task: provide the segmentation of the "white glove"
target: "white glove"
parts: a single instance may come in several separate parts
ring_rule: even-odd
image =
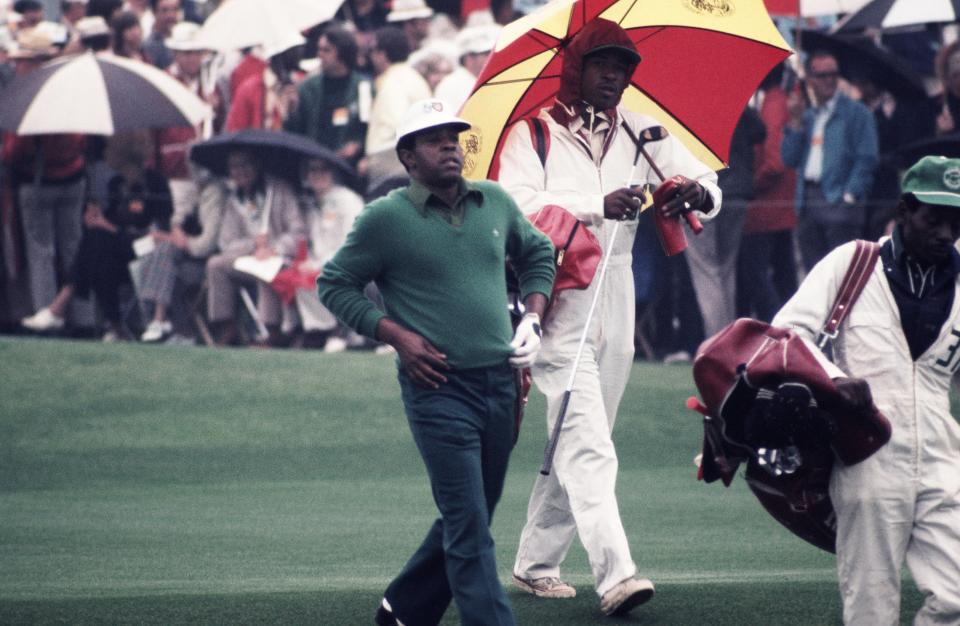
[[[526,313],[518,325],[513,339],[510,344],[513,351],[509,361],[512,367],[519,369],[530,367],[534,362],[541,343],[541,335],[540,316],[535,313]]]

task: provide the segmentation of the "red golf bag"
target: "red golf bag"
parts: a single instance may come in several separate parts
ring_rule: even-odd
[[[800,336],[795,332],[750,319],[739,319],[700,345],[694,361],[693,376],[703,404],[692,397],[687,405],[704,415],[704,441],[698,477],[709,483],[720,479],[728,487],[741,463],[746,463],[745,481],[767,511],[790,531],[819,548],[834,553],[836,536],[835,517],[828,493],[828,483],[834,460],[850,466],[867,458],[891,439],[891,423],[875,408],[867,414],[851,413],[829,376]],[[866,283],[876,259],[876,248],[866,248],[862,256],[859,247],[824,331],[834,333]]]

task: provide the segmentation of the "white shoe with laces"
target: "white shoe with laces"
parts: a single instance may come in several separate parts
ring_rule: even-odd
[[[616,616],[625,615],[637,606],[646,602],[654,595],[654,587],[652,582],[647,579],[627,578],[616,585],[604,594],[601,600],[600,609],[606,616]]]
[[[21,320],[21,326],[35,332],[42,332],[62,329],[65,324],[65,319],[52,313],[48,307],[43,307],[34,314]]]
[[[513,579],[514,585],[520,589],[535,596],[545,598],[571,598],[576,596],[576,590],[569,584],[556,577],[544,577],[532,579],[526,579],[514,574]]]
[[[150,343],[160,342],[172,333],[172,324],[168,321],[152,320],[139,339],[143,342]]]

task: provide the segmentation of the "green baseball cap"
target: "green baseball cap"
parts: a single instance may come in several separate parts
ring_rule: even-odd
[[[934,205],[940,205],[960,208],[960,159],[937,156],[925,156],[910,168],[904,176],[901,189],[904,195],[911,194],[921,202]]]

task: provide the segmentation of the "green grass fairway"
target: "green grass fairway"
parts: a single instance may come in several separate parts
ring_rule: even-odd
[[[369,625],[383,589],[418,544],[434,516],[427,479],[403,417],[393,359],[371,354],[214,349],[93,343],[0,337],[0,623],[284,624]],[[841,622],[834,559],[794,537],[765,514],[740,477],[730,489],[696,482],[693,461],[701,440],[700,419],[682,407],[693,387],[688,366],[636,365],[615,433],[620,458],[619,499],[622,516],[640,571],[657,583],[657,597],[626,620],[601,618],[583,549],[575,543],[563,573],[579,590],[575,600],[538,600],[508,588],[519,624],[553,626],[625,623],[656,625],[829,625]],[[534,394],[494,524],[501,578],[506,583],[546,435],[542,401]],[[909,581],[904,596],[903,623],[908,624],[921,599]],[[452,608],[443,623],[457,624]]]

